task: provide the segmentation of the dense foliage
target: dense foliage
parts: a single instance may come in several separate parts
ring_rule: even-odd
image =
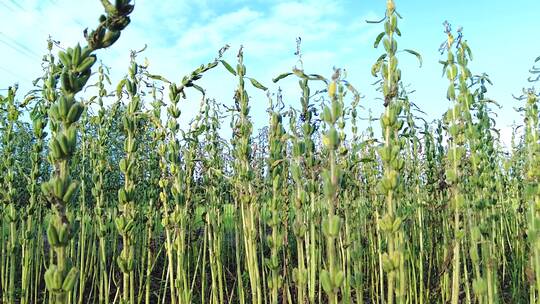
[[[490,79],[467,68],[473,56],[461,29],[456,32],[445,22],[446,41],[441,47],[443,71],[450,82],[446,94],[450,107],[443,117],[427,123],[403,84],[397,58],[403,55],[421,57],[416,51],[398,49],[400,16],[393,0],[387,0],[385,19],[374,22],[385,25],[374,46],[384,50],[371,69],[385,108],[379,119],[373,119],[342,69],[335,69],[329,78],[304,71],[298,41],[299,66],[274,78],[274,82],[298,81],[301,99],[287,110],[281,92],[273,94],[262,84],[248,75],[242,47],[237,53],[235,66],[225,61],[229,46],[220,49],[217,57],[173,83],[136,60],[140,51],[132,51],[126,76],[112,87],[107,66],[97,63],[98,50],[112,46],[130,22],[129,16],[135,7],[127,0],[101,0],[106,12],[93,32],[84,32],[87,44],[59,50],[51,39],[43,64],[43,75],[34,82],[35,89],[22,96],[13,85],[0,98],[0,229],[0,290],[2,303],[487,303],[540,303],[540,150],[539,95],[532,89],[525,90],[519,102],[524,124],[515,130],[509,150],[501,145],[490,108],[498,105],[486,96]],[[237,81],[233,101],[208,99],[197,81],[210,70],[217,68]],[[268,126],[255,132],[250,114],[250,98],[268,99]],[[186,102],[200,101],[199,111],[190,117],[181,112]],[[369,117],[366,130],[360,129],[362,117]],[[229,122],[232,136],[222,136]],[[189,128],[181,128],[181,122],[189,121]]]

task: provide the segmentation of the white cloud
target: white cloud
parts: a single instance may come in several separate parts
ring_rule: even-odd
[[[245,48],[245,60],[249,76],[254,77],[275,91],[279,87],[271,82],[272,78],[291,69],[296,62],[294,54],[296,37],[301,36],[305,67],[311,72],[330,76],[332,66],[354,61],[359,44],[367,43],[375,34],[373,28],[365,25],[365,19],[376,19],[377,15],[370,11],[363,17],[351,19],[347,8],[335,1],[327,0],[285,1],[228,1],[225,9],[223,3],[209,0],[201,1],[189,0],[185,1],[169,0],[164,1],[138,0],[132,16],[132,22],[112,48],[99,51],[98,56],[111,70],[113,84],[126,74],[130,49],[140,49],[147,43],[149,48],[140,56],[149,58],[151,72],[162,75],[173,81],[177,81],[199,65],[212,60],[223,45],[229,42],[231,49],[225,58],[234,65],[238,48],[242,43]],[[17,2],[22,8],[9,4],[10,10],[0,11],[0,29],[13,40],[31,50],[34,54],[17,51],[0,43],[0,88],[20,81],[22,91],[28,90],[32,79],[41,75],[40,55],[45,53],[46,40],[49,33],[64,46],[70,46],[77,42],[83,42],[82,31],[84,27],[93,28],[103,10],[98,1],[42,0],[25,0]],[[236,80],[222,69],[204,76],[200,83],[208,90],[208,96],[217,98],[220,102],[231,104]],[[256,122],[262,125],[267,121],[264,114],[267,104],[266,96],[261,91],[248,89],[253,101],[253,111]],[[296,80],[286,80],[278,84],[288,92],[284,99],[297,106],[299,91]],[[199,95],[191,94],[184,111],[189,118],[195,113]]]

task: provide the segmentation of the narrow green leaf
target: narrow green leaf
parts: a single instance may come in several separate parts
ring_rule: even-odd
[[[377,48],[380,42],[384,36],[385,34],[385,32],[381,32],[376,38],[375,42],[374,43],[374,48]]]
[[[205,95],[205,91],[201,86],[194,84],[193,83],[192,87],[197,90],[203,95]]]
[[[423,61],[421,55],[417,52],[413,50],[407,49],[405,49],[403,50],[411,54],[416,56],[419,62],[420,68],[422,65]]]
[[[265,91],[268,90],[266,87],[261,84],[256,80],[253,78],[249,78],[250,81],[253,86],[257,88]]]
[[[157,80],[167,82],[165,83],[169,83],[171,82],[162,76],[161,75],[147,74],[147,78],[148,76],[149,78]]]
[[[275,83],[282,79],[287,77],[293,74],[294,73],[289,72],[288,73],[284,73],[278,76],[272,80]]]
[[[126,79],[122,79],[118,84],[116,90],[116,92],[117,98],[121,98],[122,94],[123,87],[124,87],[126,83]]]
[[[308,77],[309,80],[320,80],[326,82],[327,82],[327,79],[321,75],[315,74],[309,74]]]
[[[366,20],[366,23],[371,24],[377,24],[383,22],[386,18],[386,14],[382,19],[375,21],[370,20]]]
[[[470,60],[473,60],[473,57],[472,52],[468,45],[467,45],[465,49],[467,53]]]
[[[237,74],[233,67],[228,63],[224,60],[220,60],[220,61],[225,68],[232,74],[235,76],[237,75]]]

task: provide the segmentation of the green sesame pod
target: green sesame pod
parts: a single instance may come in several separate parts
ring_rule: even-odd
[[[77,137],[77,130],[75,126],[70,126],[67,131],[66,133],[66,137],[68,145],[71,149],[74,149],[76,147]]]
[[[61,80],[62,88],[66,91],[72,91],[72,87],[70,83],[70,78],[68,73],[66,69],[64,69],[64,70],[61,74]]]
[[[97,59],[95,55],[93,55],[86,58],[77,66],[76,71],[80,73],[83,73],[90,70],[91,68],[95,63]]]
[[[485,294],[487,289],[487,285],[484,279],[483,278],[473,279],[473,290],[475,294],[479,295],[483,295]]]
[[[132,220],[130,220],[125,226],[124,230],[127,232],[131,232],[129,231],[133,228],[134,224],[134,221]]]
[[[328,148],[334,150],[339,144],[339,137],[336,129],[332,126],[330,130],[328,131],[326,135],[323,136],[323,144]]]
[[[390,109],[388,119],[388,125],[386,126],[394,126],[396,123],[397,119],[397,115],[393,107],[390,107]]]
[[[300,270],[298,273],[299,281],[301,283],[306,283],[307,281],[307,271],[305,268],[304,270]]]
[[[389,173],[388,180],[389,180],[391,189],[395,189],[397,186],[398,179],[398,175],[396,171],[395,170],[391,170]]]
[[[384,128],[385,128],[389,126],[390,126],[390,120],[388,116],[387,115],[383,115],[381,119],[383,129]]]
[[[395,71],[397,67],[398,63],[397,57],[393,56],[389,59],[389,66],[392,71]],[[394,15],[393,17],[395,17]]]
[[[69,228],[64,224],[62,224],[58,232],[59,242],[60,240],[60,245],[67,246],[71,237],[71,232]]]
[[[60,242],[59,241],[58,233],[55,227],[52,223],[49,223],[49,225],[47,231],[47,238],[49,242],[52,247],[56,247],[58,246]]]
[[[53,158],[55,159],[59,159],[63,157],[63,155],[59,144],[56,138],[52,138],[49,144],[50,149],[52,153]]]
[[[50,108],[49,111],[49,115],[52,119],[56,120],[59,120],[59,113],[57,104],[53,104]]]
[[[121,159],[119,163],[119,167],[122,173],[126,173],[127,171],[127,162],[125,158],[124,158],[122,159]]]
[[[103,47],[106,47],[104,48],[111,46],[120,37],[121,33],[120,31],[107,31],[104,36],[102,41],[103,43]]]
[[[328,272],[329,271],[323,270],[321,272],[320,279],[323,289],[327,294],[332,292],[333,290],[333,288],[330,276]]]
[[[126,263],[122,257],[118,255],[117,260],[116,260],[120,270],[123,273],[127,273],[127,267]]]
[[[453,84],[450,84],[448,88],[447,94],[447,98],[450,100],[454,100],[456,97],[455,92],[455,88]]]
[[[129,94],[132,94],[133,90],[133,84],[130,80],[126,80],[126,88]]]
[[[390,259],[395,270],[396,269],[399,267],[400,257],[400,253],[396,251],[395,251],[390,254]]]
[[[330,219],[329,217],[328,231],[330,236],[333,237],[337,237],[339,234],[340,229],[341,225],[341,220],[339,216],[335,215],[333,215]]]
[[[332,123],[332,115],[331,111],[329,107],[325,106],[323,110],[323,120],[328,123]]]
[[[402,219],[399,217],[397,217],[394,221],[392,225],[392,230],[393,232],[397,232],[400,228],[402,223]]]
[[[269,289],[272,289],[273,287],[273,281],[272,280],[268,280],[267,284]]]
[[[476,263],[478,263],[479,259],[479,257],[477,249],[473,247],[472,247],[470,248],[469,249],[469,253],[471,260],[471,262]]]
[[[387,162],[390,161],[390,155],[388,147],[382,146],[378,148],[378,152],[380,157],[383,162]]]
[[[84,108],[83,107],[78,101],[71,106],[67,115],[67,119],[68,123],[72,123],[77,122],[80,117],[82,113]]]
[[[386,37],[383,41],[383,45],[386,51],[386,52],[390,53],[389,50],[390,52],[391,43],[390,45],[390,40],[387,38]],[[387,28],[386,30],[388,30]]]
[[[236,68],[238,75],[243,76],[245,75],[245,66],[243,65],[237,64],[237,68]]]
[[[90,71],[88,70],[84,72],[78,77],[73,80],[76,82],[76,86],[74,88],[78,91],[82,90],[86,84],[91,75]]]
[[[405,162],[405,160],[403,159],[398,159],[398,164],[396,168],[399,172],[400,171],[404,168]]]
[[[53,187],[55,197],[59,198],[60,200],[63,196],[64,192],[64,184],[62,180],[56,177],[51,180]]]
[[[44,275],[45,283],[49,290],[53,290],[54,288],[54,274],[55,274],[57,270],[57,266],[53,264],[46,270],[46,271]]]
[[[342,116],[343,108],[340,102],[332,102],[332,106],[331,104],[332,110],[332,115],[334,120],[336,120],[340,117]]]
[[[135,98],[135,96],[137,92],[138,86],[136,82],[132,82],[132,89],[131,87],[132,91],[131,92],[134,96],[133,103],[132,103],[135,107],[137,106],[137,102],[138,98]]]
[[[63,291],[68,292],[72,290],[77,279],[78,270],[74,267],[72,267],[70,271],[68,273],[63,282],[62,287]]]
[[[404,121],[403,120],[399,120],[397,123],[397,128],[396,128],[398,131],[401,130],[404,124]]]
[[[78,43],[73,50],[72,54],[71,63],[73,67],[77,67],[79,64],[81,57],[81,47],[79,43]]]
[[[122,119],[123,130],[127,131],[128,129],[129,131],[129,122],[126,116],[123,116]]]
[[[15,208],[14,207],[13,203],[10,203],[8,207],[8,217],[11,222],[15,222],[17,219],[17,213]]]
[[[381,230],[386,231],[387,231],[391,230],[392,226],[392,222],[391,215],[390,217],[387,213],[380,221],[379,224],[381,228]]]
[[[87,46],[85,46],[84,48],[83,46],[81,53],[81,57],[82,59],[86,58],[91,54],[93,50]]]
[[[45,196],[49,196],[51,191],[49,182],[44,182],[41,184],[41,188],[42,192]]]
[[[60,60],[65,67],[68,67],[71,62],[71,57],[70,55],[63,51],[59,51],[58,56]]]
[[[168,227],[170,222],[169,219],[169,217],[163,217],[161,221],[163,226],[164,227]],[[161,192],[160,195],[160,197],[162,193],[163,195],[163,192]]]
[[[474,226],[471,230],[471,240],[476,242],[480,240],[481,234],[480,230],[478,226]]]
[[[115,217],[115,222],[116,226],[119,231],[124,231],[125,225],[125,221],[124,217],[117,217],[116,219]]]
[[[382,263],[383,269],[385,272],[389,272],[393,270],[394,268],[394,267],[387,253],[383,253],[382,258]]]
[[[76,92],[79,91],[79,83],[78,85],[79,78],[74,76],[72,73],[69,73],[68,75],[68,79],[70,87],[70,91],[72,92]]]
[[[64,155],[70,155],[70,149],[67,138],[64,134],[59,134],[57,137],[57,141],[60,147],[63,154]]]
[[[54,273],[52,277],[52,284],[53,290],[57,290],[61,289],[63,282],[63,274],[57,269]]]
[[[134,259],[129,259],[126,264],[126,268],[127,272],[129,272],[133,271],[134,267]]]
[[[63,96],[60,96],[57,103],[58,107],[58,112],[59,116],[61,119],[65,119],[68,113],[70,104],[69,106],[67,99]]]
[[[333,276],[333,284],[335,288],[337,288],[341,286],[344,280],[345,276],[343,271],[339,270]]]
[[[322,228],[321,226],[323,234],[323,235],[328,236],[329,234],[329,228],[328,219],[323,219],[322,224]]]
[[[131,72],[134,74],[132,75],[136,75],[138,72],[138,64],[136,62],[132,62],[131,67]]]
[[[73,195],[77,189],[78,187],[78,182],[74,181],[68,186],[68,187],[64,195],[62,200],[66,203],[69,203]]]

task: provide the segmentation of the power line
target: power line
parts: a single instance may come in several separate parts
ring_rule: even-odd
[[[30,55],[37,56],[35,57],[40,58],[40,55],[28,47],[20,43],[16,40],[10,37],[4,33],[0,31],[0,35],[4,36],[8,40],[12,43],[16,45],[24,51]]]
[[[18,3],[14,0],[10,0],[11,3],[16,6],[23,10],[25,9]]]
[[[15,12],[15,8],[14,10],[13,8],[2,1],[3,2],[0,2],[1,5],[14,12]]]
[[[0,0],[0,4],[12,11],[15,12],[17,11],[28,12],[28,8],[23,7],[22,5],[16,2],[16,0],[11,0],[7,3],[10,3],[14,5],[18,8],[17,10],[12,7],[5,2],[7,0]],[[79,20],[74,18],[70,18],[69,21],[78,25],[82,27],[82,28],[86,28],[88,26],[86,26]],[[36,29],[42,34],[49,34],[47,31],[40,27]],[[54,6],[58,5],[58,2],[55,0],[49,0],[50,3]],[[39,10],[33,10],[42,17],[43,13]],[[27,49],[29,52],[33,52],[25,46],[19,44],[22,48]],[[39,54],[35,54],[33,55],[39,56]],[[14,39],[9,39],[12,40]],[[14,42],[17,43],[19,42]]]
[[[6,45],[10,48],[14,50],[19,54],[21,54],[27,57],[27,58],[34,59],[38,59],[34,57],[36,56],[30,54],[16,46],[7,42],[4,40],[0,38],[0,43],[2,43]]]
[[[19,74],[7,69],[1,66],[0,65],[0,70],[1,70],[9,74],[17,79],[22,80],[24,80],[26,82],[32,82],[28,78]]]

